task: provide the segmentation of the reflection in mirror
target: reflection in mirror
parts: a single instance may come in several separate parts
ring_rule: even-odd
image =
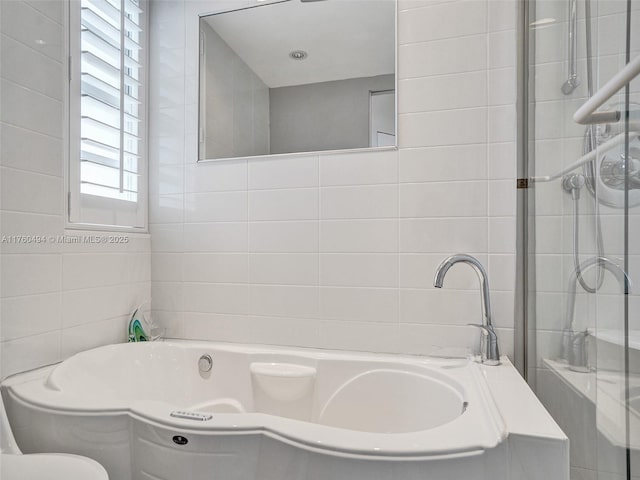
[[[200,41],[199,160],[274,154],[396,146],[396,37],[395,0],[287,0],[200,17]]]

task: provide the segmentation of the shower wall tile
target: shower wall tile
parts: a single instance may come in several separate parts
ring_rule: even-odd
[[[398,0],[398,10],[402,12],[402,11],[425,7],[454,1],[458,0]]]
[[[319,288],[315,286],[262,285],[256,284],[249,285],[249,314],[256,316],[272,316],[298,318],[317,318],[319,310]]]
[[[399,62],[398,73],[401,80],[405,79],[485,70],[487,66],[487,35],[472,36],[442,40],[432,42],[412,43],[401,44],[398,50]]]
[[[463,0],[459,1],[432,5],[406,12],[401,11],[399,15],[398,28],[398,40],[400,44],[430,41],[486,33],[487,19],[487,3],[474,0]],[[445,18],[454,18],[458,21],[441,21]]]
[[[318,218],[319,193],[317,188],[299,189],[261,190],[249,191],[248,216],[250,221],[287,220],[312,220]]]
[[[487,218],[458,218],[454,219],[444,218],[426,218],[424,219],[401,219],[399,225],[399,245],[401,253],[427,253],[486,252],[488,248]]]
[[[59,62],[64,58],[64,29],[60,22],[52,19],[26,2],[22,1],[12,1],[10,2],[2,2],[2,7],[0,11],[0,31],[5,35]],[[53,1],[54,4],[63,2]]]
[[[61,337],[61,357],[64,359],[77,353],[104,345],[119,343],[126,341],[127,336],[121,332],[126,332],[131,314],[117,318],[94,322],[90,325],[85,325],[63,330]]]
[[[320,228],[319,251],[323,253],[394,253],[398,251],[398,219],[393,219],[359,220],[348,220],[320,221]]]
[[[56,138],[62,138],[63,130],[63,122],[59,121],[63,117],[64,111],[62,102],[58,100],[2,78],[0,84],[3,94],[3,107],[0,113],[0,119],[3,123],[30,130]]]
[[[2,270],[0,274],[0,280],[2,285],[1,298],[48,293],[59,292],[62,286],[62,257],[57,254],[4,254],[2,260]]]
[[[218,222],[233,222],[246,221],[248,216],[247,207],[248,200],[246,192],[217,192],[213,193],[198,193],[186,194],[184,197],[184,218],[185,222],[201,223]]]
[[[128,316],[140,305],[135,298],[128,296],[128,292],[136,292],[139,296],[144,296],[144,290],[149,288],[144,281],[135,283],[125,283],[112,286],[93,288],[85,288],[78,290],[69,290],[62,293],[62,327],[70,328],[80,325],[84,325],[103,320]],[[87,314],[94,310],[101,312],[99,317]]]
[[[151,290],[151,295],[154,303],[153,304],[154,311],[167,312],[181,312],[185,311],[185,303],[184,286],[182,282],[153,282]]]
[[[0,186],[3,196],[2,208],[8,211],[54,215],[63,215],[63,178],[24,171],[11,168],[0,167]]]
[[[514,42],[515,32],[512,30],[504,30],[506,31],[493,32],[488,35],[488,68],[492,69],[508,67],[512,67],[516,65],[516,46],[520,43],[515,41]]]
[[[488,11],[487,15],[488,21],[488,29],[492,32],[496,32],[504,30],[513,30],[514,26],[513,20],[517,15],[518,2],[511,0],[492,0],[488,2]]]
[[[0,150],[0,236],[31,236],[32,242],[0,242],[0,377],[58,362],[76,352],[104,344],[125,341],[128,317],[136,307],[150,299],[150,239],[148,235],[130,235],[127,244],[91,244],[63,243],[57,238],[96,233],[64,229],[64,159],[66,155],[63,136],[65,91],[66,83],[63,14],[63,0],[0,2],[0,32],[2,39]],[[153,182],[165,184],[169,177],[157,176]],[[33,241],[37,236],[45,240]]]
[[[11,236],[27,235],[31,236],[44,235],[62,235],[63,231],[63,221],[61,216],[55,215],[27,214],[20,212],[0,211],[0,225],[2,225],[2,235]],[[2,253],[6,254],[15,253],[19,254],[32,253],[39,253],[44,254],[62,250],[60,245],[51,245],[47,243],[4,243],[2,246]]]
[[[151,247],[153,252],[180,252],[185,248],[183,245],[183,230],[187,230],[189,226],[180,224],[151,224],[149,228],[151,236]]]
[[[63,170],[63,144],[62,139],[52,137],[30,130],[3,123],[0,126],[0,133],[2,140],[0,147],[0,156],[3,166],[54,176],[59,176]]]
[[[515,106],[513,105],[505,105],[490,107],[488,113],[488,141],[491,143],[501,143],[513,141],[516,133],[517,117]]]
[[[2,328],[0,332],[0,338],[1,342],[59,330],[62,326],[62,319],[61,296],[59,292],[4,298],[1,303]],[[42,315],[43,312],[51,312],[47,315]]]
[[[249,290],[248,285],[244,284],[199,283],[189,283],[185,282],[182,286],[184,291],[184,304],[183,311],[190,312],[229,314],[248,314],[248,300]],[[166,310],[177,311],[181,311],[181,308],[169,308]]]
[[[163,195],[175,195],[183,193],[184,175],[184,170],[182,166],[178,165],[159,165],[149,170],[150,196],[156,198]]]
[[[436,355],[453,356],[463,356],[476,350],[481,337],[474,327],[455,325],[435,325],[400,322],[398,330],[398,350],[410,354],[423,354],[428,353]],[[500,337],[509,337],[508,332]]]
[[[514,179],[516,176],[516,165],[513,159],[517,157],[516,148],[516,143],[512,141],[508,142],[502,143],[491,143],[488,147],[488,175],[492,180],[505,179]]]
[[[154,82],[152,76],[149,87],[151,95],[158,99],[157,103],[154,104],[154,108],[162,109],[169,108],[174,108],[178,107],[184,103],[184,88],[185,78],[181,75],[168,77],[165,82]],[[160,73],[155,68],[150,71],[151,75]]]
[[[452,217],[481,217],[487,215],[487,182],[448,182],[426,183],[409,183],[401,185],[400,189],[399,216],[411,218]]]
[[[398,168],[397,164],[398,152],[394,151],[385,151],[375,152],[368,152],[325,154],[320,155],[319,181],[321,187],[330,186],[338,186],[396,184],[398,177]]]
[[[54,331],[32,335],[2,342],[2,373],[3,377],[16,373],[33,369],[46,365],[56,363],[63,359],[61,351],[61,330],[58,329]]]
[[[492,318],[497,328],[504,329],[513,329],[513,314],[515,307],[515,299],[510,289],[502,291],[498,290],[494,290],[491,297]],[[516,340],[512,338],[502,339],[501,340],[506,342]],[[502,344],[500,349],[506,349],[506,345]]]
[[[134,254],[108,253],[92,254],[63,254],[63,266],[62,285],[65,290],[70,290],[91,287],[98,287],[119,284],[125,282],[144,282],[150,280],[150,255],[146,253]],[[100,271],[100,275],[95,274]]]
[[[474,350],[478,346],[479,332],[463,325],[481,313],[476,273],[463,266],[452,269],[445,290],[432,287],[433,272],[444,257],[457,252],[472,253],[497,275],[494,299],[495,320],[505,352],[512,353],[514,296],[515,198],[515,2],[503,1],[499,8],[484,0],[399,0],[399,89],[398,150],[283,155],[231,161],[196,163],[198,138],[193,131],[197,93],[197,13],[227,9],[231,2],[171,2],[173,6],[153,5],[151,23],[166,27],[169,39],[152,38],[151,51],[154,85],[152,95],[167,106],[153,110],[150,158],[158,200],[151,203],[152,275],[159,301],[152,307],[170,333],[180,338],[408,353]],[[174,36],[183,26],[171,24],[174,15],[178,24],[184,19],[184,51]],[[179,210],[180,195],[184,195],[182,217],[166,204],[172,199]],[[179,112],[185,115],[186,129],[175,124]],[[181,85],[184,104],[179,103]]]
[[[252,284],[308,285],[318,285],[319,257],[317,253],[307,254],[283,253],[277,254],[250,254],[248,257],[248,277],[247,281]]]
[[[442,290],[432,289],[404,289],[400,291],[400,323],[423,323],[445,325],[465,325],[478,319],[481,315],[480,300],[476,292],[471,290],[459,291],[448,288]]]
[[[26,3],[46,16],[50,19],[63,26],[64,18],[64,5],[60,2],[54,2],[47,0],[27,0]]]
[[[251,331],[249,338],[262,343],[290,346],[306,345],[317,348],[322,347],[320,332],[320,327],[316,321],[311,319],[270,316],[247,316],[247,326],[244,332],[241,332],[236,341],[243,341],[242,339],[247,337],[247,331]]]
[[[512,290],[514,286],[513,281],[515,277],[515,255],[511,254],[498,254],[492,253],[489,257],[489,263],[487,269],[491,288],[495,291],[508,291]]]
[[[248,251],[252,253],[313,253],[318,251],[319,247],[319,226],[317,221],[283,221],[281,222],[253,222],[249,223],[249,234]]]
[[[163,253],[151,253],[151,277],[155,280],[163,282],[171,282],[169,281],[180,282],[183,280],[183,275],[182,271],[183,265],[183,258],[184,254],[180,253]]]
[[[248,176],[249,182],[249,189],[253,190],[264,189],[317,187],[318,183],[318,156],[314,155],[312,156],[304,156],[276,157],[270,158],[249,160],[249,167]]]
[[[64,89],[63,65],[59,62],[10,37],[4,36],[2,40],[1,49],[2,61],[12,66],[12,68],[3,68],[0,74],[3,78],[32,90],[55,100],[62,101],[64,96]]]
[[[391,353],[400,351],[398,345],[398,326],[394,323],[385,324],[381,323],[359,322],[325,321],[320,322],[320,330],[319,341],[322,348],[340,349]]]
[[[237,190],[242,191],[247,189],[248,168],[246,160],[230,160],[232,161],[216,162],[192,163],[184,165],[184,191],[187,193],[198,193],[224,191],[233,191]]]
[[[406,79],[399,82],[398,108],[399,114],[445,110],[460,108],[481,107],[487,105],[487,75],[485,71],[479,71],[466,73]],[[438,92],[437,96],[432,94]]]
[[[509,180],[489,180],[489,186],[488,207],[490,216],[502,217],[507,216],[513,216],[514,213],[513,208],[516,202],[516,192],[513,179]]]
[[[216,283],[247,283],[248,279],[248,265],[249,259],[247,253],[189,253],[183,255],[181,259],[182,263],[181,269],[183,278],[193,282]]]
[[[333,219],[392,218],[396,218],[398,213],[398,185],[374,185],[372,186],[358,186],[328,187],[320,189],[320,218],[324,220]]]
[[[516,216],[509,216],[507,217],[491,217],[489,220],[489,249],[491,253],[508,254],[516,255]],[[512,275],[510,278],[512,282],[515,277]]]
[[[487,176],[487,147],[484,143],[474,145],[455,145],[440,147],[436,147],[401,149],[399,153],[399,175],[401,183],[473,180],[485,180]],[[509,158],[512,163],[514,157]]]
[[[157,195],[151,194],[149,198],[149,206],[150,212],[149,217],[149,221],[153,223],[161,222],[164,223],[181,223],[184,221],[185,211],[185,196],[181,193],[177,194]]]
[[[397,289],[391,288],[345,287],[320,287],[320,313],[322,318],[338,320],[345,322],[365,322],[396,323],[398,319],[399,294]]]
[[[399,140],[401,148],[437,146],[467,144],[476,144],[487,143],[487,110],[483,108],[434,112],[399,114],[399,127],[400,131]]]
[[[320,268],[319,277],[321,285],[328,286],[397,287],[398,281],[398,254],[335,254],[323,253],[320,257]]]

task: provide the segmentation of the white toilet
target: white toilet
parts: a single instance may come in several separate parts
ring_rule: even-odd
[[[11,430],[1,397],[0,398],[0,479],[5,480],[108,480],[108,475],[105,469],[97,462],[86,457],[64,454],[22,454],[16,443]]]

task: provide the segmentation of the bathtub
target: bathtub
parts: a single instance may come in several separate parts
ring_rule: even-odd
[[[80,353],[57,365],[10,377],[2,383],[2,393],[15,436],[24,453],[63,452],[85,455],[103,463],[112,480],[307,479],[472,479],[564,478],[566,439],[507,361],[501,367],[484,367],[466,359],[442,359],[183,341],[111,345]],[[545,451],[550,455],[548,465],[555,472],[540,472],[539,455]],[[497,398],[491,387],[507,393]],[[515,466],[513,451],[521,450]],[[513,411],[528,405],[527,411]]]

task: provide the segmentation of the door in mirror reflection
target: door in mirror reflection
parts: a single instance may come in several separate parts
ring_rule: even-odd
[[[392,147],[396,144],[396,0],[327,0],[315,1],[287,0],[200,17],[199,160],[220,159],[262,155],[352,149]]]

